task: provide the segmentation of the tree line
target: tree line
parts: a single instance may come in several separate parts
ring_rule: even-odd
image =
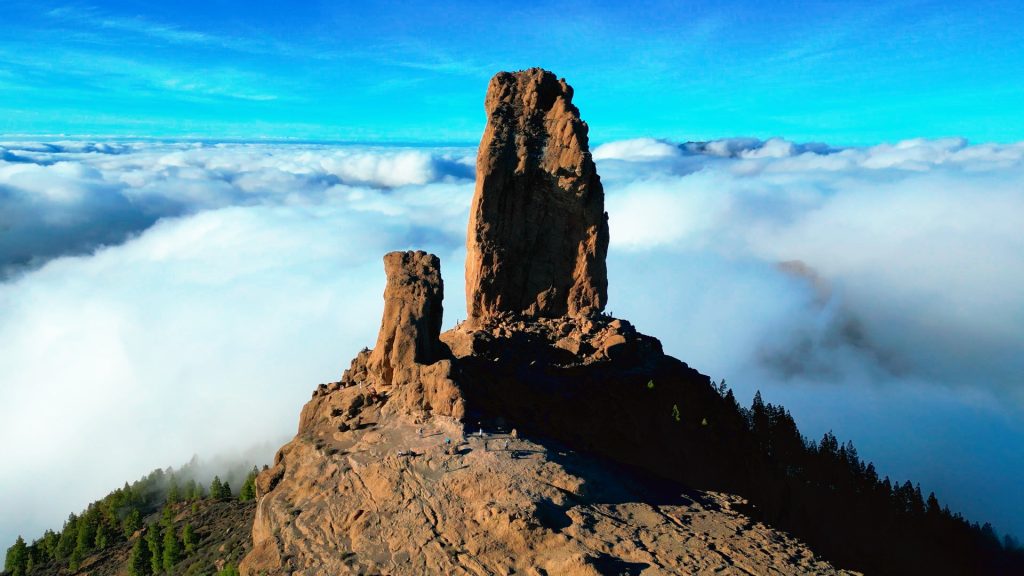
[[[808,542],[812,548],[837,564],[872,574],[1024,574],[1024,550],[1015,538],[1007,534],[1001,540],[991,525],[971,522],[941,504],[933,492],[925,498],[919,484],[895,482],[879,475],[872,463],[864,463],[851,441],[843,443],[830,431],[819,442],[802,437],[791,414],[782,406],[764,402],[758,391],[749,409],[741,407],[723,381],[715,388],[737,413],[750,433],[751,446],[747,447],[751,473],[744,492],[755,507],[747,512],[768,523],[791,532]]]
[[[125,542],[133,542],[129,560],[129,575],[146,576],[171,573],[175,565],[194,551],[199,538],[189,522],[177,531],[173,524],[174,510],[186,503],[191,503],[193,513],[197,511],[200,502],[206,500],[229,500],[235,498],[244,501],[255,499],[255,478],[259,469],[252,467],[236,495],[229,483],[215,476],[208,487],[194,480],[194,462],[177,471],[157,469],[134,483],[125,485],[90,505],[79,514],[71,513],[59,531],[47,530],[29,545],[21,535],[5,554],[4,576],[23,576],[52,571],[54,567],[64,567],[71,571],[77,570],[85,558]]]

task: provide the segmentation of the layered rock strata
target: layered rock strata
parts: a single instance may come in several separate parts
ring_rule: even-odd
[[[607,277],[605,261],[609,238],[602,186],[588,148],[588,128],[572,102],[573,88],[549,72],[536,68],[514,73],[500,72],[490,81],[485,102],[487,125],[478,151],[476,188],[471,207],[467,241],[466,280],[467,311],[472,321],[507,313],[538,317],[578,316],[602,311],[607,301]]]

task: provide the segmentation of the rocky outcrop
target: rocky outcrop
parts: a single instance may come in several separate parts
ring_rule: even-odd
[[[431,412],[460,419],[464,413],[464,403],[452,376],[453,365],[447,348],[439,339],[443,313],[443,285],[438,256],[421,251],[386,253],[384,260],[387,282],[384,294],[385,305],[380,329],[375,347],[359,353],[337,386],[357,386],[372,398],[388,397],[390,410],[408,413]],[[304,410],[303,424],[325,410],[311,402]]]
[[[443,283],[440,270],[440,261],[437,256],[422,251],[390,252],[383,257],[387,281],[384,296],[385,303],[382,321],[376,344],[368,359],[368,367],[371,373],[379,375],[383,386],[387,386],[407,379],[402,370],[417,364],[430,364],[442,357],[441,346],[439,339],[443,313]]]
[[[748,476],[738,443],[748,440],[740,413],[711,387],[708,377],[663,353],[659,340],[640,333],[627,322],[604,315],[608,232],[601,185],[587,147],[587,129],[572,101],[572,88],[546,71],[533,69],[494,76],[487,94],[488,123],[478,156],[478,180],[470,217],[466,267],[469,320],[440,336],[443,290],[437,257],[421,252],[388,253],[384,313],[376,346],[359,353],[339,382],[320,386],[302,412],[298,434],[257,478],[258,506],[253,528],[253,549],[240,568],[247,575],[392,574],[558,574],[563,575],[716,573],[839,574],[800,543],[742,515],[740,498],[690,489],[683,497],[681,485],[722,487]]]
[[[572,102],[573,88],[549,72],[536,68],[514,73],[500,72],[491,79],[486,98],[487,125],[478,151],[476,188],[471,207],[467,243],[466,274],[467,311],[471,320],[482,320],[505,313],[539,317],[579,316],[603,310],[607,300],[607,278],[605,262],[609,238],[602,186],[588,148],[588,128]]]
[[[722,490],[739,490],[750,475],[752,463],[736,457],[748,440],[744,422],[728,401],[712,388],[709,377],[664,353],[657,338],[642,334],[626,321],[598,314],[592,317],[545,319],[520,318],[491,321],[485,329],[464,325],[440,335],[457,360],[460,387],[469,413],[488,423],[508,422],[527,433],[556,440],[577,449],[641,469],[650,474],[688,486]]]
[[[253,550],[240,567],[245,574],[291,574],[283,570],[293,562],[288,543],[311,539],[310,533],[282,533],[282,527],[291,525],[297,513],[294,501],[309,498],[320,504],[319,511],[334,505],[334,478],[325,473],[324,465],[339,453],[346,454],[345,444],[386,420],[395,425],[411,426],[429,420],[455,427],[465,413],[465,403],[460,390],[453,379],[453,366],[448,349],[439,339],[442,318],[443,285],[438,257],[421,251],[390,252],[383,257],[387,281],[384,293],[384,310],[376,345],[359,353],[340,381],[319,386],[301,412],[298,435],[277,452],[273,466],[261,473],[255,481],[259,503],[253,527]],[[318,568],[311,573],[320,574],[334,554],[325,552],[322,562],[307,556],[303,561]],[[331,541],[327,543],[335,552],[339,542]],[[326,493],[317,486],[332,487]],[[309,522],[321,521],[318,515]]]

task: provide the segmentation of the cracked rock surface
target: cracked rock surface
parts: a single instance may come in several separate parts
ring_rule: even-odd
[[[448,417],[422,414],[388,415],[385,402],[373,402],[356,386],[331,387],[320,395],[339,408],[333,420],[303,431],[280,452],[274,466],[260,476],[260,493],[253,531],[254,549],[242,564],[243,574],[295,575],[350,574],[523,574],[538,575],[671,574],[847,574],[820,560],[801,542],[750,519],[735,509],[743,501],[724,493],[674,490],[555,444],[535,442],[505,428],[463,431],[463,424]]]

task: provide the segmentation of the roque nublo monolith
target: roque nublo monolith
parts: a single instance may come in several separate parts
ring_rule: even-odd
[[[468,320],[441,334],[443,288],[439,258],[419,250],[385,255],[384,311],[375,347],[359,352],[339,381],[320,385],[302,411],[297,433],[256,478],[257,504],[252,532],[253,547],[238,567],[244,576],[553,574],[575,576],[628,573],[675,574],[758,570],[779,574],[839,574],[787,536],[756,524],[732,507],[741,505],[740,498],[711,492],[694,498],[679,495],[680,486],[730,486],[730,479],[747,478],[747,462],[733,457],[743,429],[730,405],[710,384],[710,379],[663,352],[659,341],[636,330],[630,323],[601,313],[607,301],[606,256],[609,238],[601,184],[587,146],[587,127],[572,102],[572,88],[547,71],[535,69],[495,75],[486,95],[487,126],[478,155],[478,180],[470,216],[466,264]],[[672,497],[661,487],[663,481],[672,485]]]
[[[505,313],[537,317],[579,316],[603,310],[607,300],[607,277],[605,261],[609,237],[603,189],[588,147],[588,128],[572,103],[573,89],[546,70],[535,68],[526,71],[497,73],[490,82],[485,101],[488,122],[478,151],[476,188],[471,207],[467,243],[466,276],[467,308],[471,320],[483,320]]]

